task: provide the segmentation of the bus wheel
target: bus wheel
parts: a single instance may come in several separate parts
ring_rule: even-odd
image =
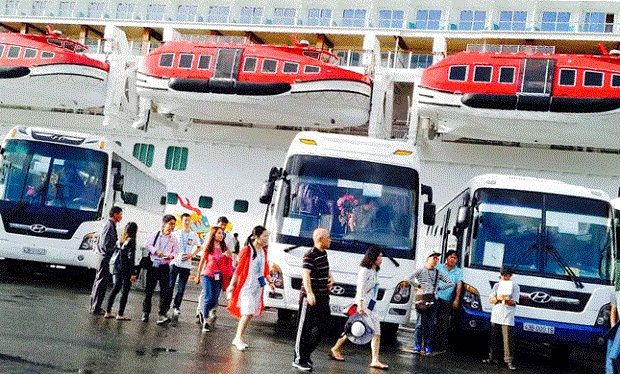
[[[381,322],[381,340],[382,344],[393,345],[397,344],[397,333],[400,325],[393,323],[387,323]]]
[[[294,312],[292,310],[284,309],[279,309],[277,310],[278,318],[278,322],[287,322],[291,320]]]

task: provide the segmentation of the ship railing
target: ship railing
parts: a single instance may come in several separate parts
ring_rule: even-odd
[[[553,46],[522,45],[508,45],[486,44],[468,44],[466,49],[467,51],[486,52],[494,52],[498,53],[502,52],[515,53],[537,53],[550,54],[555,53],[555,47]]]
[[[241,44],[245,44],[249,42],[249,38],[244,36],[211,35],[186,34],[177,33],[173,36],[172,41],[190,41],[194,42],[215,43],[224,43]]]

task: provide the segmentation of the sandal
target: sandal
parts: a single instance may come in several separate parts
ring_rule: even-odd
[[[131,319],[130,317],[122,315],[119,315],[115,317],[117,318],[115,319],[125,321],[130,321]]]
[[[345,361],[345,359],[343,355],[339,352],[337,352],[332,349],[330,349],[330,351],[328,354],[329,357],[334,360],[339,361]]]
[[[383,370],[388,370],[389,366],[386,364],[379,362],[373,364],[371,363],[369,366],[372,368]]]
[[[106,312],[104,315],[104,318],[115,318],[116,316],[111,313]]]

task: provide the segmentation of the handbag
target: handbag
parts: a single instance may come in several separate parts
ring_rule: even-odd
[[[139,268],[142,269],[149,269],[153,264],[153,263],[150,257],[150,254],[147,249],[146,256],[142,257],[139,264]],[[158,231],[155,237],[152,245],[155,246],[156,243],[161,231]]]
[[[425,311],[431,309],[434,305],[436,301],[435,292],[436,287],[438,278],[438,272],[439,271],[435,270],[435,278],[433,288],[433,292],[429,293],[416,293],[414,301],[414,306],[417,311]]]

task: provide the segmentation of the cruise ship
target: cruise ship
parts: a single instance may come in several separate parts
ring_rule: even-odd
[[[313,130],[362,135],[385,139],[408,139],[418,145],[425,164],[424,177],[434,184],[436,201],[440,204],[472,176],[484,172],[506,172],[547,177],[600,188],[615,196],[620,182],[620,144],[588,142],[588,147],[559,140],[552,145],[528,135],[525,141],[501,141],[478,132],[475,138],[440,133],[442,123],[433,123],[432,116],[418,114],[414,91],[424,69],[448,56],[467,49],[468,44],[553,47],[555,53],[598,54],[598,43],[610,51],[620,49],[620,1],[593,1],[527,0],[511,3],[484,0],[470,1],[375,0],[322,2],[303,0],[294,3],[278,0],[268,2],[247,0],[217,1],[75,1],[5,0],[0,9],[0,31],[27,34],[45,34],[48,25],[63,35],[88,47],[90,55],[109,63],[108,94],[102,108],[74,109],[64,107],[41,110],[13,103],[0,109],[0,128],[3,132],[15,125],[34,125],[104,134],[115,138],[122,147],[168,181],[170,212],[185,210],[174,197],[182,198],[186,206],[198,208],[213,222],[220,214],[230,217],[234,230],[244,237],[253,225],[262,223],[265,209],[258,201],[261,183],[268,175],[270,167],[282,164],[288,145],[298,131],[308,129],[306,125],[288,122],[267,125],[241,121],[236,123],[211,121],[161,111],[136,92],[136,73],[143,58],[163,44],[175,40],[199,40],[206,36],[243,37],[253,44],[291,45],[291,35],[338,57],[338,66],[369,77],[373,81],[367,123],[353,127],[330,126]],[[569,131],[581,131],[573,126]]]

